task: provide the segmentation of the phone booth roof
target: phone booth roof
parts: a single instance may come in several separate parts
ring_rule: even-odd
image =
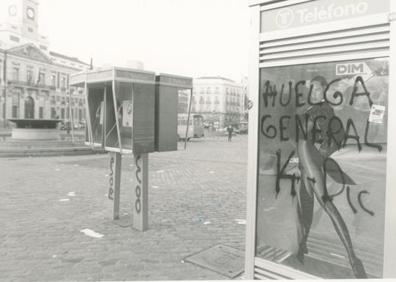
[[[141,70],[119,67],[111,67],[107,68],[100,68],[93,70],[82,72],[70,76],[70,85],[78,87],[84,87],[85,83],[89,85],[93,84],[98,86],[103,84],[103,85],[113,81],[125,82],[138,83],[155,83],[155,73],[150,71]]]
[[[164,73],[160,73],[160,74],[156,76],[156,82],[161,85],[184,89],[189,89],[193,88],[193,79],[190,77],[188,77],[176,75]]]

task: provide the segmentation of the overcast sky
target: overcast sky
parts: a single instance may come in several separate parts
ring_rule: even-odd
[[[39,29],[41,34],[49,37],[51,50],[72,56],[76,56],[88,63],[92,56],[95,65],[110,64],[122,64],[129,60],[138,60],[143,62],[146,70],[193,76],[210,75],[220,75],[239,81],[242,75],[247,75],[248,61],[249,8],[246,0],[39,0]]]

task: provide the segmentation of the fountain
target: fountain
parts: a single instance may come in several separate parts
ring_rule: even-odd
[[[16,127],[12,128],[11,135],[11,139],[26,140],[60,140],[60,131],[57,127],[57,124],[62,120],[54,119],[9,119],[11,122],[16,124]]]

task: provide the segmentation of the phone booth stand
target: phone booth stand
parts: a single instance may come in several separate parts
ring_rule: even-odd
[[[251,26],[249,69],[249,97],[253,105],[249,113],[249,137],[245,279],[321,279],[396,278],[396,186],[395,164],[392,158],[396,152],[396,79],[396,2],[388,0],[278,0],[250,0]]]
[[[169,114],[177,109],[177,86],[165,92],[161,84],[165,77],[156,76],[154,72],[116,67],[111,68],[99,69],[77,74],[71,77],[71,85],[80,87],[84,86],[87,110],[87,133],[86,144],[95,147],[101,147],[110,153],[110,169],[108,198],[113,201],[113,219],[119,219],[121,170],[122,160],[122,154],[133,154],[135,167],[132,173],[134,180],[132,197],[133,221],[132,225],[135,229],[143,231],[148,229],[148,153],[159,151],[166,151],[177,150],[176,128],[177,124],[177,114]],[[161,131],[161,126],[168,126],[167,131]]]

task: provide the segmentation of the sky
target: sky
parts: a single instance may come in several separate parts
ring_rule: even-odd
[[[39,33],[49,37],[51,50],[71,56],[75,56],[88,64],[92,56],[95,66],[108,65],[123,65],[129,61],[137,60],[143,62],[145,70],[191,76],[223,76],[239,81],[242,77],[247,75],[248,67],[249,27],[249,9],[247,0],[39,0]]]

